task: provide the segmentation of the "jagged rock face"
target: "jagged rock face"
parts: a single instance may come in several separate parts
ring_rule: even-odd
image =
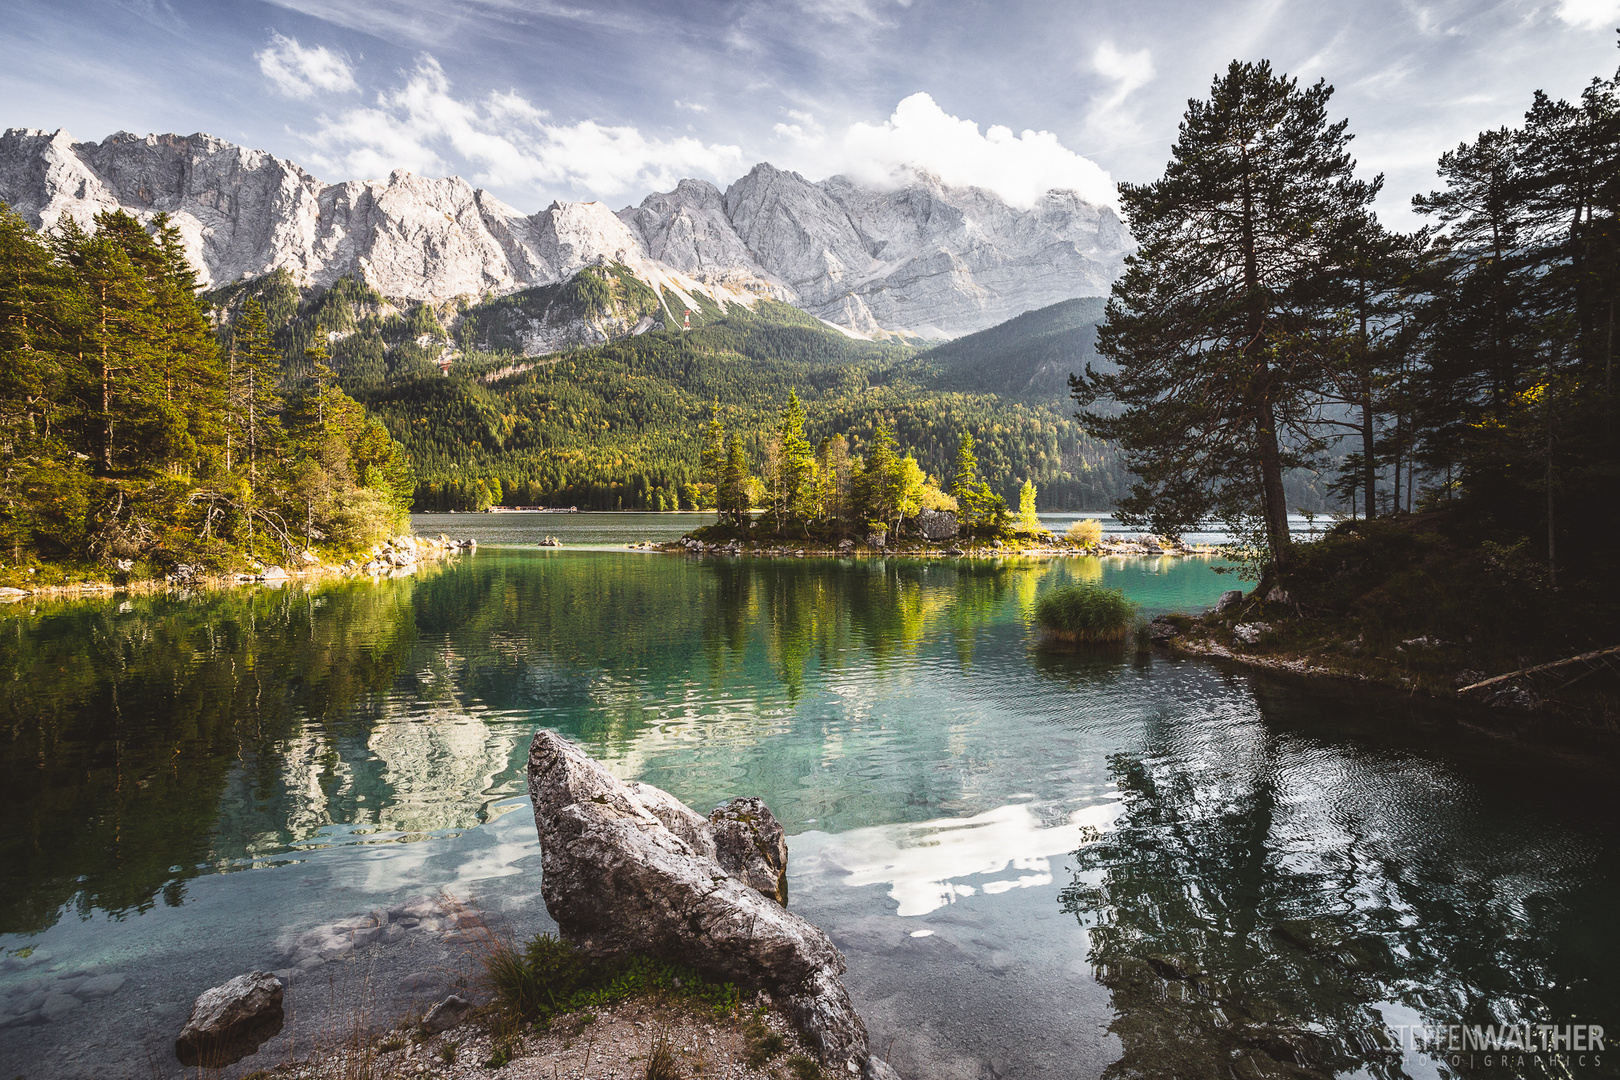
[[[590,956],[640,952],[681,961],[715,977],[764,988],[780,996],[826,1066],[875,1079],[894,1077],[892,1070],[870,1054],[867,1033],[839,978],[845,969],[844,959],[823,931],[730,874],[716,859],[714,841],[702,839],[710,823],[656,787],[621,782],[574,744],[543,729],[533,738],[528,761],[528,786],[542,849],[542,895],[563,936]]]
[[[937,541],[956,538],[959,530],[957,514],[953,512],[924,509],[918,513],[917,521],[920,532],[925,539]]]
[[[600,203],[558,203],[529,217],[458,178],[428,179],[398,169],[385,180],[325,184],[290,162],[205,135],[138,137],[122,132],[99,143],[76,143],[65,133],[13,129],[0,136],[0,196],[36,228],[50,229],[69,215],[87,227],[99,211],[122,208],[146,221],[160,211],[170,214],[204,283],[216,286],[285,268],[300,285],[329,285],[343,276],[357,274],[390,299],[441,301],[461,296],[476,297],[564,281],[587,264],[623,262],[651,283],[688,291],[697,285],[647,259],[639,237]],[[733,292],[706,290],[722,302],[748,299]]]
[[[718,863],[731,875],[785,906],[788,900],[787,865],[788,852],[785,831],[778,820],[762,800],[756,797],[736,798],[711,813],[708,822]]]
[[[839,207],[868,260],[845,278],[851,300],[858,300],[880,326],[903,324],[926,334],[930,327],[952,337],[1002,322],[1024,312],[1077,296],[1107,294],[1131,245],[1128,234],[1112,209],[1090,205],[1073,192],[1051,191],[1029,210],[1013,207],[982,188],[950,188],[927,174],[918,174],[912,183],[893,191],[874,191],[838,175],[813,186],[795,176],[801,186],[814,187],[823,197],[813,205]],[[857,255],[846,241],[828,254],[845,268],[857,268]],[[792,188],[778,179],[772,183],[778,207],[786,207]],[[752,173],[727,191],[728,206],[737,189],[754,180]],[[839,295],[830,302],[854,306]],[[766,269],[782,272],[765,259]]]
[[[672,192],[651,194],[637,207],[626,207],[617,216],[638,235],[649,257],[703,282],[729,284],[791,302],[797,298],[792,288],[762,272],[727,216],[722,194],[715,186],[703,180],[683,179]]]
[[[69,216],[88,226],[97,212],[121,207],[143,219],[165,211],[178,227],[205,283],[216,286],[286,268],[300,285],[324,285],[356,273],[390,299],[439,301],[504,293],[566,280],[585,265],[620,262],[657,290],[671,287],[690,308],[693,295],[707,294],[724,306],[762,295],[784,300],[856,333],[909,332],[928,337],[956,337],[1070,297],[1106,294],[1132,242],[1113,210],[1084,202],[1073,192],[1051,191],[1030,209],[1015,208],[983,189],[950,187],[923,173],[896,190],[872,190],[838,176],[815,183],[762,163],[722,193],[712,184],[692,179],[614,214],[599,203],[559,203],[527,216],[458,178],[427,179],[397,169],[387,179],[325,184],[289,161],[202,134],[145,136],[118,133],[99,143],[76,143],[65,133],[13,128],[0,137],[0,196],[37,228],[50,228]]]
[[[711,185],[686,180],[672,192],[649,196],[640,207],[621,211],[621,217],[636,224],[651,255],[707,280],[762,281],[787,288],[784,298],[827,320],[860,332],[906,329],[928,336],[957,336],[1070,297],[1106,294],[1132,245],[1128,233],[1114,211],[1085,202],[1074,192],[1053,190],[1028,210],[1012,207],[983,188],[951,188],[925,173],[895,191],[875,191],[838,176],[816,183],[762,163],[720,195]]]

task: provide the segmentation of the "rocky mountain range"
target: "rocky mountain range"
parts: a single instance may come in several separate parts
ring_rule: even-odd
[[[688,180],[615,213],[599,202],[559,202],[528,216],[457,177],[430,180],[399,169],[383,179],[326,184],[293,162],[209,136],[115,134],[100,142],[76,142],[65,132],[10,128],[0,138],[0,197],[36,228],[50,229],[69,216],[87,225],[102,210],[122,208],[143,219],[165,211],[177,225],[205,282],[216,287],[286,268],[301,286],[322,286],[356,274],[389,299],[443,302],[459,297],[483,298],[566,281],[587,265],[623,264],[659,294],[687,300],[705,294],[722,305],[773,296],[860,336],[899,333],[932,338],[958,337],[1067,298],[1106,294],[1132,241],[1113,209],[1087,203],[1072,191],[1050,191],[1030,209],[1015,208],[985,189],[951,187],[922,172],[895,190],[872,190],[838,175],[818,183],[763,163],[722,191],[706,181]]]

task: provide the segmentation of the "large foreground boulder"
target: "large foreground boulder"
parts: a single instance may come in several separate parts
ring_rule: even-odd
[[[234,978],[201,994],[194,1004],[187,1023],[175,1043],[175,1053],[181,1064],[212,1069],[227,1066],[255,1052],[264,1043],[281,1031],[284,1021],[282,981],[273,974],[256,971]]]
[[[825,933],[722,865],[714,824],[658,788],[618,780],[577,747],[552,732],[541,730],[532,742],[528,764],[528,784],[542,848],[542,895],[563,936],[590,956],[640,952],[686,963],[712,977],[767,990],[784,1002],[798,1027],[828,1068],[877,1080],[897,1080],[891,1068],[870,1054],[867,1033],[840,979],[846,964]],[[774,815],[765,820],[751,800],[740,800],[716,814],[724,847],[736,854],[746,836],[756,858],[726,859],[785,894],[786,847]],[[767,882],[765,871],[780,842],[781,871]]]

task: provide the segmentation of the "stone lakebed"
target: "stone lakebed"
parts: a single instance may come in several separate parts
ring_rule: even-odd
[[[273,954],[274,972],[288,986],[329,962],[347,958],[369,945],[395,943],[413,935],[432,935],[435,940],[448,944],[465,941],[486,927],[483,915],[454,897],[420,896],[394,906],[352,915],[308,929],[286,932],[278,944],[280,954]],[[71,1018],[83,1003],[122,992],[129,980],[129,972],[92,970],[73,966],[58,969],[49,950],[39,949],[13,954],[0,958],[0,981],[8,982],[20,972],[23,980],[0,990],[0,1028],[54,1023]],[[400,982],[401,991],[434,993],[454,981],[449,972],[433,970],[410,972]]]

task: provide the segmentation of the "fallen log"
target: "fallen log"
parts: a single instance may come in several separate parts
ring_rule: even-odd
[[[1578,662],[1589,662],[1620,653],[1620,645],[1617,645],[1557,661],[1525,668],[1505,674],[1492,677],[1459,689],[1457,693],[1462,694],[1513,679],[1559,668]]]

